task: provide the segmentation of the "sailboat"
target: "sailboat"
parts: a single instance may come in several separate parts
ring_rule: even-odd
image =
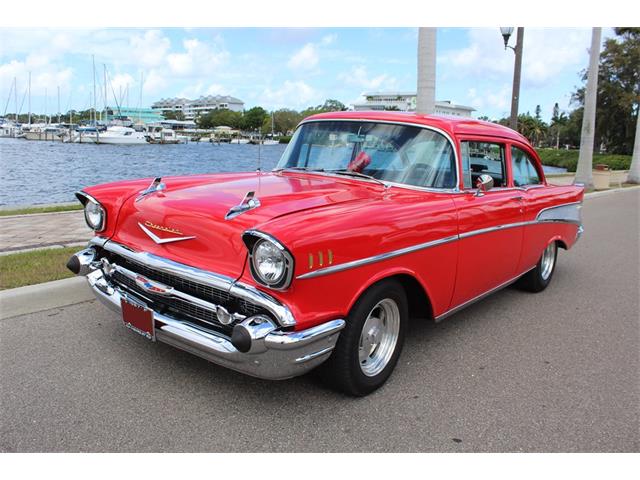
[[[280,143],[279,140],[274,139],[274,115],[272,111],[271,120],[271,138],[266,138],[262,140],[262,145],[268,146],[269,145],[277,145]]]

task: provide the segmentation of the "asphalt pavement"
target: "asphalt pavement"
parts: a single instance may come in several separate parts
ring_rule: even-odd
[[[393,377],[379,392],[357,400],[329,390],[313,375],[280,382],[260,381],[226,369],[160,343],[152,343],[124,328],[117,317],[94,300],[0,321],[0,451],[253,451],[257,452],[322,451],[562,451],[640,451],[640,272],[640,189],[589,198],[583,210],[586,233],[571,252],[560,251],[559,264],[549,289],[539,294],[524,293],[509,287],[438,324],[413,319],[405,348]]]

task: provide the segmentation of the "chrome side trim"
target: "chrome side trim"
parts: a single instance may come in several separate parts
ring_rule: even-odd
[[[483,293],[451,309],[436,317],[435,316],[435,321],[438,322],[450,316],[472,304],[485,298],[499,290],[504,288],[508,286],[518,280],[519,278],[535,268],[535,264],[534,266],[530,268],[513,278]]]
[[[260,306],[272,314],[281,326],[292,326],[296,324],[296,320],[289,308],[279,302],[271,296],[251,286],[227,276],[199,269],[145,252],[136,252],[129,248],[114,241],[109,241],[104,244],[103,249],[122,256],[132,261],[163,272],[226,291],[231,295],[242,299]]]
[[[307,279],[338,272],[349,269],[385,260],[424,249],[451,242],[458,240],[458,236],[454,235],[440,239],[416,245],[393,251],[362,259],[352,261],[303,274],[297,277],[297,279]]]
[[[539,211],[536,217],[536,222],[554,222],[571,223],[579,225],[582,225],[582,219],[581,214],[582,202],[573,202],[571,203],[563,204],[545,208]]]
[[[467,238],[496,231],[539,224],[552,222],[557,223],[569,223],[581,226],[581,220],[579,216],[579,210],[581,206],[581,202],[572,202],[543,209],[539,212],[535,220],[498,225],[491,227],[470,231],[436,240],[377,255],[340,264],[299,275],[295,278],[302,280],[316,277],[338,272],[368,264],[384,260],[416,251]],[[568,206],[578,206],[578,220],[572,215],[557,209],[561,209]],[[554,213],[545,214],[546,211],[551,211]]]

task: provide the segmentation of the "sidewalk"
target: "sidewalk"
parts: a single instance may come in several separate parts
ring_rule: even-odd
[[[22,251],[42,248],[71,246],[85,244],[93,235],[91,231],[86,225],[82,211],[34,214],[0,217],[0,255]]]

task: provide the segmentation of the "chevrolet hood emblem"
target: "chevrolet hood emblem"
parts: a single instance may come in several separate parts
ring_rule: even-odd
[[[164,227],[160,227],[150,223],[151,222],[145,222],[145,225],[138,223],[138,225],[154,242],[158,244],[162,244],[192,239],[197,238],[194,236],[186,236],[166,238],[161,238],[154,234],[148,227],[163,231],[174,233],[182,233],[177,230]]]

